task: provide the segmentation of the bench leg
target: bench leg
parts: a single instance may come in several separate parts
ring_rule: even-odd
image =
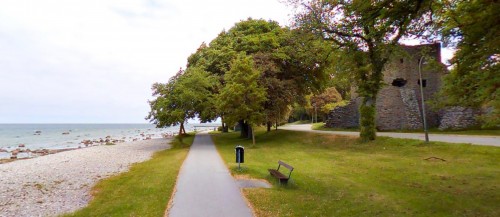
[[[288,182],[288,180],[283,180],[279,179],[280,186],[282,184],[287,184]]]

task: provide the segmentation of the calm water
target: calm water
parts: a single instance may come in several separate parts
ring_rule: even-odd
[[[154,138],[161,138],[163,133],[173,133],[178,132],[178,127],[160,128],[155,128],[155,126],[150,124],[0,124],[0,148],[11,150],[17,148],[20,144],[24,144],[28,148],[33,150],[45,148],[48,149],[73,148],[80,146],[80,142],[84,140],[90,140],[104,138],[108,135],[113,139],[129,141],[144,138],[141,134]],[[187,123],[186,128],[187,131],[192,131],[192,126]],[[34,132],[41,131],[38,135]]]

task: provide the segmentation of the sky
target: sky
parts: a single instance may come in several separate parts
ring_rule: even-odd
[[[210,43],[222,30],[231,28],[235,23],[250,17],[276,20],[283,25],[288,24],[290,11],[285,5],[276,0],[80,0],[0,0],[0,123],[148,123],[144,118],[150,109],[147,100],[151,98],[151,85],[155,82],[165,82],[181,68],[185,68],[187,57],[204,42]]]
[[[167,82],[181,67],[185,68],[187,57],[191,54],[204,42],[208,43],[223,30],[228,30],[237,22],[248,18],[274,20],[283,25],[289,25],[292,10],[278,0],[80,0],[0,0],[0,123],[148,123],[145,119],[149,110],[148,99],[152,99],[150,86],[156,82]]]

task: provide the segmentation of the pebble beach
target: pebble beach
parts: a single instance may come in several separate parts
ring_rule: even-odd
[[[86,206],[91,199],[90,189],[100,180],[128,170],[131,164],[148,160],[155,152],[169,148],[169,139],[159,138],[158,139],[142,140],[120,143],[113,145],[104,145],[78,149],[35,158],[15,161],[0,165],[0,216],[56,216],[77,210]]]

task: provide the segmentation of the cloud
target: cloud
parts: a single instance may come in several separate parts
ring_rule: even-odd
[[[0,103],[0,123],[8,123],[59,122],[63,123],[88,122],[92,123],[115,122],[121,123],[142,122],[149,109],[146,101],[151,97],[150,85],[155,82],[165,82],[181,67],[185,66],[187,57],[203,42],[209,42],[223,29],[228,29],[235,23],[248,17],[270,19],[276,20],[284,24],[288,20],[286,7],[277,1],[265,0],[219,0],[207,1],[187,0],[183,1],[135,0],[1,0],[0,5]]]

